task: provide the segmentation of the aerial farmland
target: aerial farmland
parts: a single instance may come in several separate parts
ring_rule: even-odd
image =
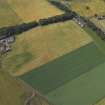
[[[20,36],[18,37],[16,42],[12,48],[17,50],[12,51],[12,53],[4,59],[4,66],[6,63],[5,69],[8,68],[12,71],[11,72],[15,73],[16,75],[20,75],[33,69],[40,66],[41,65],[53,60],[58,57],[77,49],[91,42],[92,40],[84,30],[83,30],[79,27],[73,22],[71,21],[64,24],[60,24],[49,26],[50,27],[39,28],[23,34],[20,38]],[[76,40],[74,35],[78,36]],[[12,65],[14,61],[16,62],[14,63],[16,64]],[[28,35],[30,34],[30,36],[28,39]],[[43,36],[43,33],[47,33],[45,34]],[[60,28],[59,29],[59,30],[56,29]],[[71,35],[69,34],[70,32],[71,34]],[[42,43],[42,45],[39,44]],[[75,30],[76,28],[76,32]],[[20,45],[21,43],[21,47]],[[16,71],[13,71],[14,70]]]
[[[105,105],[105,57],[105,2],[104,0],[0,0],[0,105]]]
[[[64,24],[60,23],[44,27],[40,27],[32,30],[28,32],[22,34],[20,38],[20,36],[18,36],[16,42],[13,46],[13,50],[14,49],[9,55],[4,58],[3,64],[5,65],[3,69],[7,69],[8,67],[9,72],[10,72],[15,75],[20,75],[33,69],[40,66],[41,65],[53,60],[58,57],[68,53],[81,47],[91,42],[92,42],[92,38],[82,29],[74,22],[72,21],[68,21],[70,22],[65,22]],[[34,7],[36,11],[38,11],[39,14],[41,14],[41,12],[46,13],[48,13],[48,11],[43,9],[39,11],[39,9],[35,7]],[[53,10],[53,7],[59,14],[63,13],[63,12],[53,6],[51,6],[51,11]],[[14,6],[18,5],[18,2],[10,0],[12,1],[10,2],[14,4],[13,7],[16,8]],[[43,1],[43,2],[42,9],[44,4],[49,6],[52,5],[48,3]],[[24,17],[24,15],[23,13],[21,17],[24,21],[24,19],[28,19],[30,17]],[[54,15],[53,12],[50,12],[49,12],[48,16]],[[46,16],[46,14],[45,14],[41,16],[39,17],[41,18]],[[30,6],[31,5],[27,4],[27,8],[30,8]],[[22,2],[21,5],[25,3],[27,2]],[[15,63],[13,66],[13,62],[15,61]],[[18,7],[15,11],[17,10],[18,12]],[[30,14],[33,14],[31,12],[30,10]],[[35,4],[37,5],[37,1]],[[36,18],[33,19],[37,19],[37,16]],[[71,34],[71,35],[69,34],[70,32]],[[20,6],[23,7],[25,6]],[[76,39],[75,37],[76,34]],[[41,43],[42,45],[39,44]],[[21,13],[20,11],[19,13]],[[30,16],[32,15],[28,15]],[[30,38],[29,36],[30,34]],[[21,43],[21,47],[20,45]],[[27,10],[26,11],[27,13]],[[36,17],[36,14],[35,15]],[[44,33],[46,34],[43,34]]]

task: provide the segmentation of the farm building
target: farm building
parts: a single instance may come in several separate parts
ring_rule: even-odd
[[[0,51],[1,53],[5,53],[11,50],[10,43],[13,43],[15,41],[15,37],[13,36],[9,37],[8,37],[4,39],[0,40]]]

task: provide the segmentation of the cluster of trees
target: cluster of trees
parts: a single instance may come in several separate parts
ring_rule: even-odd
[[[70,12],[72,13],[65,13],[61,15],[57,15],[53,17],[50,17],[45,19],[41,19],[40,18],[39,23],[41,26],[55,23],[62,22],[73,19],[74,15],[75,17],[75,12]]]
[[[52,0],[48,0],[51,4],[55,6],[61,10],[65,11],[66,12],[71,12],[71,10],[66,6],[60,2],[58,1]]]
[[[4,27],[0,29],[0,39],[7,38],[5,37],[13,36],[17,34],[19,34],[25,31],[29,31],[27,30],[37,27],[39,25],[38,22],[34,21],[35,22],[25,23],[19,25],[13,26]]]
[[[10,27],[4,27],[0,29],[0,40],[10,36],[11,33],[14,33],[14,30],[12,30],[13,26],[8,26]]]
[[[25,23],[15,26],[14,28],[15,34],[19,34],[23,32],[27,31],[33,28],[35,28],[39,26],[38,22],[34,21],[33,21],[29,23]]]

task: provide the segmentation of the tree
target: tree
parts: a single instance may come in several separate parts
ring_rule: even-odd
[[[89,10],[91,8],[88,6],[86,6],[86,9]]]

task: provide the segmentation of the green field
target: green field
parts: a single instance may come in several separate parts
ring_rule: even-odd
[[[91,72],[86,73],[83,75],[77,78],[76,78],[72,81],[67,82],[67,83],[62,85],[62,86],[57,88],[51,92],[47,94],[47,96],[50,102],[51,102],[55,105],[92,105],[105,96],[105,62],[102,64],[101,64],[95,68],[90,71]],[[103,105],[104,105],[104,103],[100,104]]]
[[[85,46],[73,52],[63,56],[49,63],[36,69],[33,69],[32,72],[27,73],[24,75],[19,77],[22,79],[32,86],[32,87],[36,88],[43,93],[47,93],[46,94],[52,90],[64,84],[65,82],[70,81],[84,73],[88,72],[89,71],[93,68],[99,64],[100,64],[105,61],[104,54],[103,54],[99,51],[95,45],[95,44],[92,43]]]

